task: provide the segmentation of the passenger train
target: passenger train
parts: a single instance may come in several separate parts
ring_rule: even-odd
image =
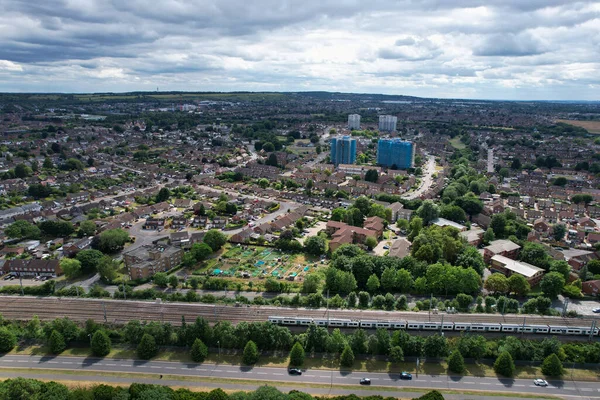
[[[433,322],[419,322],[402,320],[396,321],[362,320],[340,319],[316,319],[305,317],[291,317],[269,316],[268,321],[276,325],[295,326],[308,326],[313,323],[317,326],[336,328],[376,328],[431,331],[480,332],[478,333],[493,332],[549,334],[559,335],[588,336],[592,333],[592,327],[572,326],[539,325],[521,324],[493,323]],[[599,336],[600,328],[594,327],[592,336]]]

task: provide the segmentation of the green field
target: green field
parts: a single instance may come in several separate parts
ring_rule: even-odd
[[[466,145],[460,141],[460,137],[458,136],[457,136],[450,140],[450,144],[455,148],[460,150],[466,148]]]

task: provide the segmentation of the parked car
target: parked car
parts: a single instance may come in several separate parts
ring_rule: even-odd
[[[407,372],[401,372],[400,377],[400,379],[405,380],[412,380],[412,374],[411,374]]]
[[[596,308],[592,310],[594,314],[595,313],[600,313],[600,308]]]
[[[369,385],[371,384],[371,380],[368,378],[361,378],[360,380],[360,384],[363,385]]]
[[[548,384],[546,380],[537,378],[539,379],[537,379],[534,380],[534,384],[537,386],[541,386],[544,387],[548,386]]]

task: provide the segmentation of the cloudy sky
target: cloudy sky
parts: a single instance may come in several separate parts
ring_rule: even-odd
[[[397,94],[447,98],[600,100],[600,2],[559,0],[145,0],[0,0],[0,91],[22,92],[82,92],[150,90],[289,91],[325,90],[330,91]]]

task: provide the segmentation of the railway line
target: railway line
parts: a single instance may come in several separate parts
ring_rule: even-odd
[[[595,318],[568,318],[532,315],[468,314],[438,314],[392,311],[360,310],[337,310],[250,306],[238,306],[192,303],[161,303],[146,301],[76,298],[39,297],[22,296],[0,296],[0,312],[5,318],[19,320],[30,320],[35,314],[42,320],[50,320],[62,317],[81,322],[90,319],[100,322],[123,324],[131,320],[168,322],[179,326],[183,315],[188,323],[200,316],[211,322],[228,321],[234,324],[241,322],[267,322],[270,316],[297,317],[316,319],[343,319],[359,321],[367,320],[378,321],[405,320],[418,322],[439,323],[493,323],[523,325],[556,325],[570,327],[591,327]],[[596,320],[596,327],[600,326],[600,321]]]

